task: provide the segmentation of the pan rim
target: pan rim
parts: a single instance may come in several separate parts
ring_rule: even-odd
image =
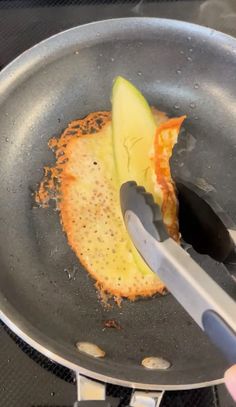
[[[200,388],[223,383],[225,379],[221,378],[214,380],[188,384],[164,385],[153,384],[134,382],[123,380],[113,377],[108,377],[100,373],[94,372],[82,367],[63,357],[58,353],[53,352],[47,349],[46,345],[47,341],[47,337],[43,334],[43,340],[38,341],[35,334],[27,334],[31,329],[31,324],[27,321],[20,327],[18,320],[18,313],[16,309],[14,313],[7,309],[7,303],[2,293],[0,293],[0,304],[4,305],[5,311],[0,310],[0,317],[9,328],[26,342],[44,355],[68,368],[95,379],[114,384],[121,385],[128,387],[150,390],[176,390]],[[56,34],[36,44],[22,53],[5,67],[0,74],[0,91],[12,86],[15,80],[14,76],[14,72],[21,76],[25,71],[19,73],[20,68],[26,68],[27,58],[34,56],[35,51],[40,48],[44,48],[40,55],[40,59],[49,54],[49,50],[44,46],[48,44],[54,44],[58,38],[88,27],[98,27],[106,23],[117,23],[124,22],[128,25],[131,21],[153,23],[161,22],[168,25],[174,25],[180,28],[185,27],[194,30],[199,30],[205,34],[211,36],[212,40],[217,41],[217,36],[224,37],[226,47],[228,42],[235,46],[236,40],[231,35],[222,33],[214,29],[214,37],[212,34],[212,29],[195,24],[177,20],[147,17],[128,17],[124,18],[110,19],[97,21],[74,27]],[[94,32],[94,37],[97,35]],[[33,60],[33,65],[36,63]]]
[[[90,370],[80,366],[54,352],[49,350],[40,340],[40,342],[34,338],[34,335],[28,335],[25,331],[24,327],[20,329],[19,325],[15,324],[11,318],[8,318],[6,314],[2,311],[0,311],[0,317],[3,322],[17,335],[25,342],[43,355],[57,363],[73,371],[77,374],[81,374],[87,376],[92,379],[112,384],[136,389],[149,390],[149,391],[156,390],[172,391],[179,390],[186,390],[202,388],[221,384],[225,381],[223,378],[210,381],[200,382],[192,384],[178,385],[163,385],[143,383],[130,381],[122,380],[118,378],[108,376]],[[30,325],[28,323],[28,328]]]

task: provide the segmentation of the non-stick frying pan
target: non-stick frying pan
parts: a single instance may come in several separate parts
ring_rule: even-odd
[[[1,284],[0,301],[3,319],[15,332],[40,351],[55,360],[88,376],[107,382],[148,389],[178,389],[198,387],[220,382],[225,368],[225,361],[192,320],[170,294],[132,302],[124,300],[121,307],[104,308],[97,296],[94,284],[69,247],[60,225],[58,212],[54,208],[44,209],[35,207],[34,194],[43,173],[43,166],[52,163],[54,159],[46,144],[52,135],[58,136],[70,121],[97,110],[110,109],[110,96],[113,79],[117,75],[123,75],[141,89],[150,103],[172,115],[187,114],[187,119],[172,161],[173,174],[187,179],[208,191],[232,218],[236,219],[235,191],[236,183],[236,40],[210,29],[171,20],[133,18],[105,21],[75,28],[50,38],[23,54],[7,67],[0,75],[0,184],[1,188],[0,211],[0,278]],[[199,255],[192,250],[191,254],[230,295],[236,299],[236,287],[222,265],[203,255]],[[106,354],[104,358],[96,359],[78,352],[75,345],[79,340],[97,344]],[[171,365],[167,370],[146,370],[140,363],[147,356],[157,356],[169,361]],[[103,322],[113,318],[122,326],[121,330],[105,328]]]

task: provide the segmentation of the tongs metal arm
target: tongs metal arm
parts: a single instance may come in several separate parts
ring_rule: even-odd
[[[131,182],[123,185],[121,189],[121,205],[124,218],[127,229],[136,248],[149,266],[166,285],[169,290],[203,330],[204,330],[211,340],[223,353],[230,365],[236,362],[236,303],[179,245],[168,236],[161,220],[161,214],[160,209],[154,202],[151,195],[146,193],[144,189],[139,187],[135,183]]]

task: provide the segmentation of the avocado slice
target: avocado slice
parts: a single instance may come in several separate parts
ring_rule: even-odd
[[[112,91],[112,130],[113,150],[119,186],[126,181],[136,181],[138,185],[143,185],[148,192],[155,194],[153,180],[153,176],[155,176],[153,162],[151,155],[154,149],[154,140],[156,129],[156,123],[150,107],[144,97],[138,89],[123,77],[119,76],[115,80]],[[139,254],[131,241],[130,242],[134,258],[141,273],[145,275],[151,271]]]
[[[154,141],[156,126],[155,120],[149,104],[139,90],[127,80],[119,75],[114,82],[112,93],[112,128],[113,148],[119,184],[132,180],[145,187],[147,191],[155,195],[153,177],[154,171],[151,155],[153,151]]]

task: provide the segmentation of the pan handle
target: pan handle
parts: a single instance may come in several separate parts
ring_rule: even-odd
[[[114,406],[110,402],[105,400],[106,396],[106,390],[105,392],[106,384],[95,380],[91,379],[79,374],[79,372],[76,372],[77,382],[77,393],[78,401],[75,402],[74,407],[110,407]],[[161,403],[164,393],[164,391],[158,391],[152,392],[146,391],[134,390],[132,394],[129,407],[137,407],[141,406],[146,407],[160,407]]]
[[[99,382],[90,378],[85,377],[78,372],[76,372],[77,384],[77,399],[79,400],[74,403],[74,407],[112,407],[110,402],[106,401],[106,384],[102,382]]]

